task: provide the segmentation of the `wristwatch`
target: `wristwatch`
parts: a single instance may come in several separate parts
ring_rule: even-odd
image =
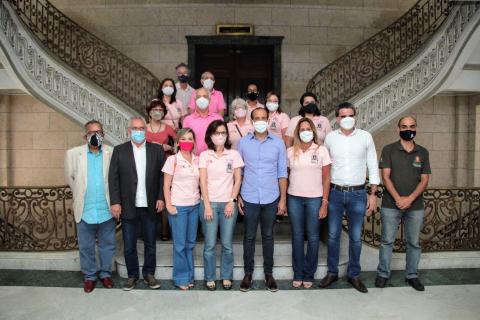
[[[236,198],[230,198],[228,202],[235,202],[233,203],[237,202],[237,199]]]

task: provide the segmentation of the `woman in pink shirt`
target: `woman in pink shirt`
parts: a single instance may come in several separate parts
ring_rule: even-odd
[[[268,129],[270,134],[272,134],[278,137],[284,141],[284,135],[288,127],[290,119],[286,113],[281,111],[279,96],[274,92],[272,91],[267,93],[266,98],[266,107],[269,112],[269,116],[268,121],[269,127]]]
[[[158,97],[166,106],[167,112],[162,122],[172,127],[176,130],[179,129],[183,119],[188,113],[188,112],[185,106],[183,106],[181,101],[176,99],[177,88],[176,87],[173,80],[168,77],[161,82]]]
[[[201,153],[199,162],[201,191],[203,200],[200,210],[200,217],[203,233],[205,237],[204,244],[204,277],[208,290],[216,290],[216,256],[215,249],[217,237],[217,231],[219,227],[222,246],[220,276],[224,290],[230,290],[232,286],[234,259],[232,241],[237,215],[236,200],[241,186],[241,168],[245,165],[238,151],[231,149],[227,127],[226,123],[220,120],[215,120],[208,126],[205,138],[208,149]]]
[[[319,237],[320,219],[327,217],[328,200],[330,185],[330,168],[331,160],[326,148],[316,144],[317,132],[313,121],[308,118],[301,118],[294,131],[293,146],[287,150],[289,172],[288,201],[288,211],[291,223],[292,233],[292,260],[294,276],[292,285],[296,288],[302,286],[307,289],[312,287],[318,263]],[[305,233],[307,237],[307,253],[304,252],[304,237]]]
[[[322,117],[318,105],[318,99],[313,93],[307,92],[301,96],[300,101],[300,106],[299,115],[291,118],[285,135],[285,141],[287,148],[292,146],[294,138],[294,131],[298,123],[301,118],[306,117],[312,120],[315,125],[317,133],[317,139],[315,142],[320,145],[323,145],[326,135],[332,130],[329,119],[323,116]]]
[[[253,125],[251,121],[248,117],[247,105],[246,101],[241,98],[237,98],[232,101],[232,104],[231,104],[234,116],[234,120],[231,121],[227,124],[229,136],[229,141],[231,144],[233,149],[237,149],[237,145],[240,139],[249,133],[253,133],[254,131]]]
[[[195,245],[197,232],[200,197],[198,158],[193,152],[195,144],[195,135],[191,129],[186,128],[179,130],[177,134],[176,147],[177,153],[168,158],[162,170],[164,173],[164,192],[166,208],[169,214],[168,217],[172,230],[173,246],[173,279],[175,286],[182,290],[187,290],[194,286],[194,261],[193,252]]]

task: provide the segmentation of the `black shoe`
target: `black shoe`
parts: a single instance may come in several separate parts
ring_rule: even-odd
[[[388,281],[388,278],[380,277],[382,276],[377,276],[375,280],[375,286],[378,288],[385,288]]]
[[[250,274],[245,274],[245,275],[240,285],[240,291],[245,292],[249,291],[251,287],[252,283],[252,275]]]
[[[278,291],[278,287],[275,280],[273,276],[269,274],[266,274],[265,277],[265,282],[267,289],[271,291],[271,292],[275,292]]]
[[[320,282],[319,285],[320,288],[326,288],[338,280],[338,277],[339,276],[328,273],[327,274]]]
[[[357,290],[362,293],[367,293],[368,291],[368,290],[358,276],[354,278],[348,278],[347,281]]]
[[[406,279],[406,282],[412,287],[416,290],[419,291],[424,291],[425,289],[425,288],[421,282],[420,282],[419,278],[412,278],[410,279]]]

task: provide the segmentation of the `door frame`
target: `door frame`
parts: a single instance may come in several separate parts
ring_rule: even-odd
[[[188,64],[190,69],[191,79],[194,79],[194,83],[197,83],[196,66],[195,60],[196,54],[197,45],[224,45],[255,46],[269,46],[273,47],[273,67],[272,82],[273,90],[277,92],[281,98],[281,46],[284,36],[215,36],[186,36],[188,47]]]

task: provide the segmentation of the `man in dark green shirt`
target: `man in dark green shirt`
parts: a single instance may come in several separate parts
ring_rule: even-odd
[[[386,190],[383,195],[381,211],[382,233],[379,255],[379,264],[377,270],[376,286],[382,288],[386,286],[390,273],[390,264],[393,244],[396,238],[397,230],[402,218],[404,222],[405,237],[407,242],[406,259],[406,269],[405,274],[406,280],[415,290],[424,291],[424,287],[419,279],[417,270],[421,252],[419,241],[420,232],[422,228],[424,213],[424,203],[422,195],[428,184],[430,172],[429,155],[427,150],[414,142],[417,126],[416,119],[411,116],[405,116],[399,120],[397,129],[401,140],[383,147],[379,165],[382,172],[382,179]]]

